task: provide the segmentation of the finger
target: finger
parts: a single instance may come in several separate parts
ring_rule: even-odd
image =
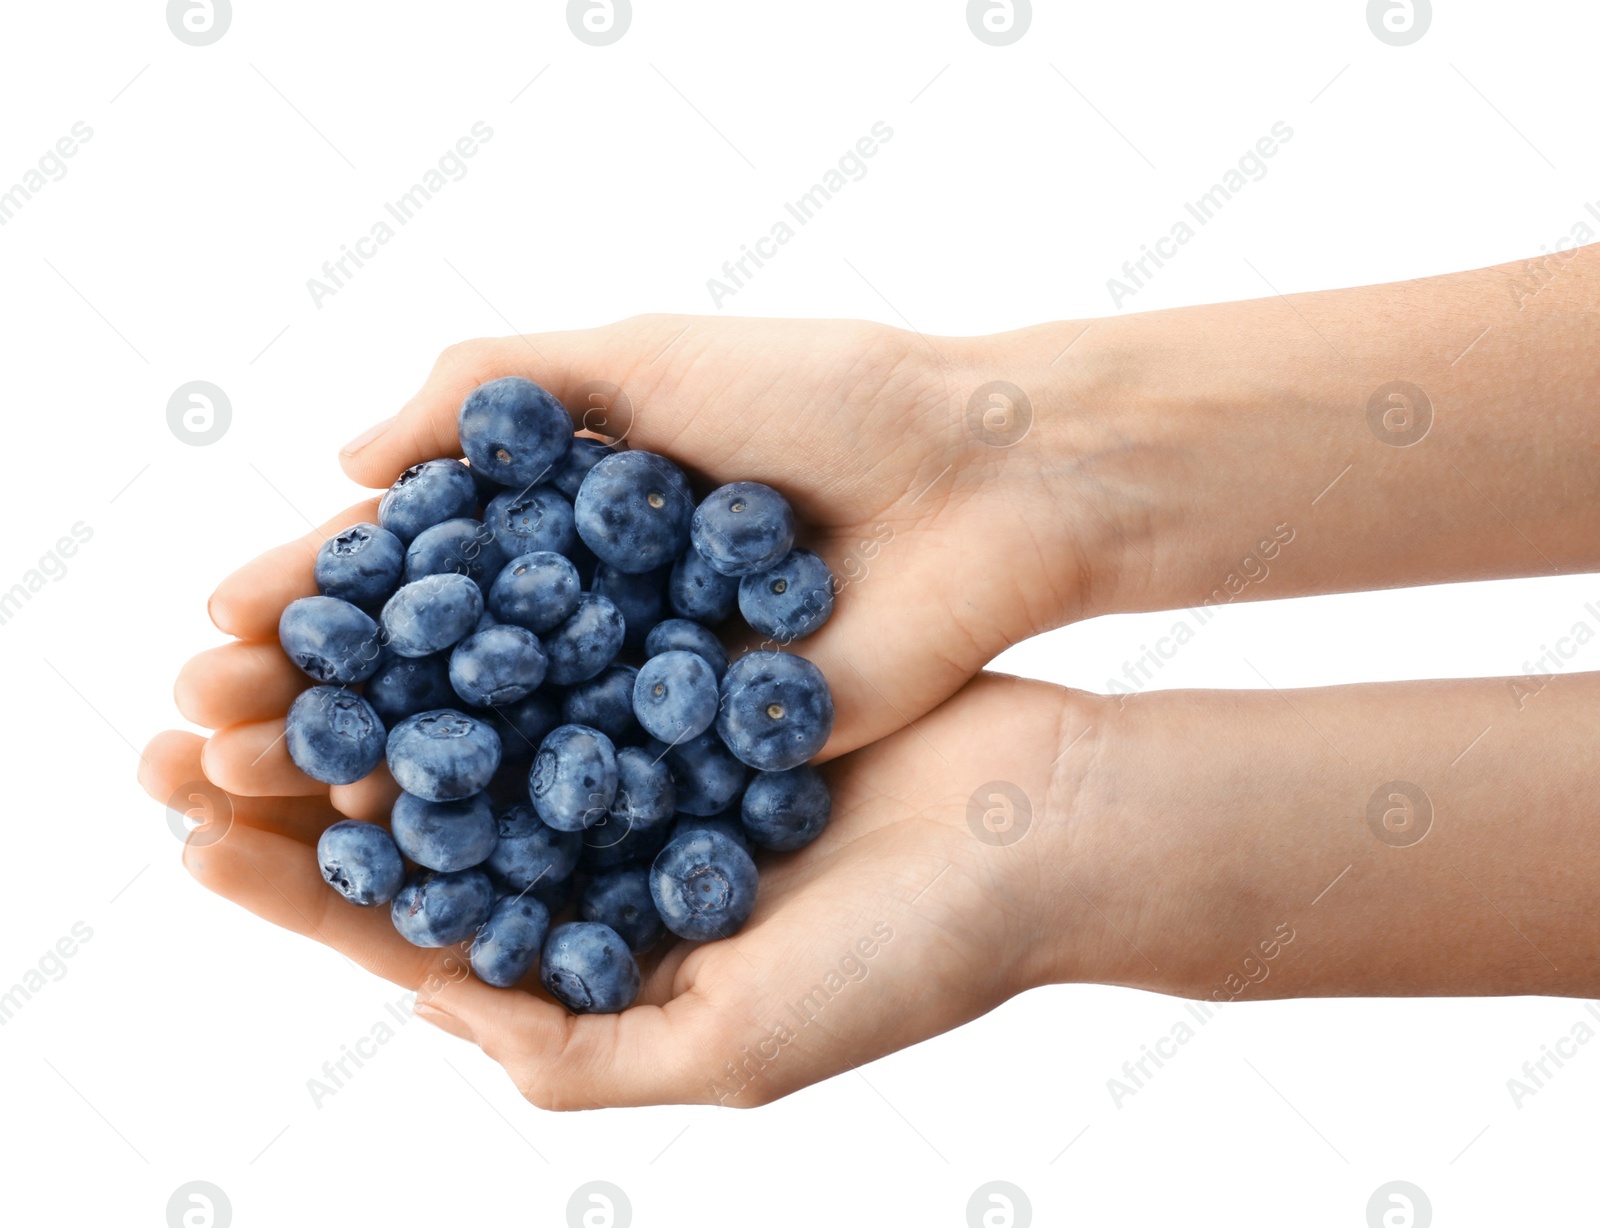
[[[226,577],[211,596],[208,607],[212,622],[221,630],[240,639],[276,641],[278,622],[285,606],[294,599],[315,594],[314,565],[317,551],[327,538],[355,523],[376,522],[377,501],[369,499],[353,506],[294,541],[275,547]]]
[[[636,1005],[616,1015],[571,1015],[560,1005],[519,991],[494,989],[470,977],[441,984],[437,990],[418,996],[418,1015],[480,1045],[486,1054],[503,1066],[524,1097],[541,1107],[556,1110],[672,1103],[701,1103],[712,1099],[709,1055],[724,1055],[731,1017],[702,993],[690,989],[659,1005]]]
[[[312,681],[290,661],[276,642],[235,642],[204,651],[183,664],[175,684],[174,696],[178,709],[190,722],[214,730],[241,723],[260,721],[283,715],[300,692],[312,685]]]
[[[538,335],[475,340],[452,345],[441,354],[422,387],[392,419],[378,425],[344,447],[340,461],[351,478],[370,487],[385,488],[408,466],[434,458],[461,455],[457,426],[459,408],[466,395],[483,382],[516,374],[538,382],[574,411],[579,425],[588,406],[576,404],[582,383],[602,379],[621,385],[639,359],[641,331],[632,320],[606,327]]]
[[[145,750],[139,772],[139,783],[151,797],[172,809],[187,810],[200,801],[215,802],[218,797],[226,799],[224,820],[275,832],[313,846],[324,830],[341,816],[318,797],[271,797],[251,798],[229,794],[207,781],[200,761],[205,739],[186,731],[167,731],[155,736]]]
[[[595,329],[469,341],[444,350],[420,391],[392,418],[375,426],[343,448],[340,460],[351,477],[365,485],[385,488],[408,466],[436,457],[461,455],[457,424],[461,401],[481,383],[507,376],[530,377],[562,401],[579,428],[671,454],[680,465],[714,474],[738,464],[737,476],[789,487],[795,474],[834,469],[849,458],[799,413],[816,399],[815,365],[823,348],[841,363],[880,369],[886,361],[882,326],[851,321],[715,320],[690,316],[640,316]],[[844,507],[840,498],[813,499],[807,489],[790,490],[800,514],[847,518],[860,509]],[[759,431],[767,445],[752,456],[744,441]],[[772,369],[751,371],[752,355],[764,356]],[[679,377],[690,368],[705,376],[695,386]],[[738,412],[717,412],[720,403],[739,404]],[[781,355],[803,345],[794,363]]]
[[[202,755],[203,775],[227,792],[243,796],[326,796],[330,787],[304,774],[290,759],[285,742],[285,721],[278,718],[232,726],[218,731],[206,742]]]
[[[385,762],[380,761],[374,771],[361,780],[349,785],[329,786],[329,800],[334,808],[345,817],[375,822],[387,822],[394,805],[402,791],[393,778]]]
[[[350,904],[322,881],[314,853],[300,843],[273,832],[238,826],[223,840],[209,845],[190,843],[184,849],[184,865],[200,884],[280,927],[324,943],[367,970],[407,988],[419,990],[435,979],[468,976],[466,961],[458,949],[423,949],[406,942],[393,927],[388,906],[365,908]]]
[[[216,844],[186,846],[183,863],[202,885],[280,927],[320,941],[376,975],[418,991],[419,1016],[478,1043],[506,1068],[528,1099],[550,1108],[698,1101],[708,1098],[703,1053],[723,1051],[716,1043],[724,1017],[699,993],[684,993],[662,1006],[637,1006],[619,1015],[574,1017],[555,1004],[517,990],[494,989],[472,978],[459,948],[425,949],[410,945],[394,930],[387,908],[359,908],[327,888],[305,846],[275,833],[240,827]]]

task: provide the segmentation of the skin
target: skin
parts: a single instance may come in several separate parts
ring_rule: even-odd
[[[581,384],[599,377],[628,390],[630,444],[694,460],[696,481],[763,480],[788,493],[803,524],[799,536],[846,581],[831,623],[799,648],[830,677],[839,719],[824,756],[836,810],[816,843],[765,865],[755,916],[733,940],[667,947],[647,960],[641,1004],[617,1016],[573,1018],[538,992],[492,989],[465,975],[460,953],[410,948],[381,912],[351,908],[322,885],[308,847],[339,816],[383,819],[396,791],[386,773],[331,790],[297,773],[278,740],[287,703],[306,684],[271,642],[284,603],[312,591],[312,554],[325,535],[375,513],[371,500],[224,579],[210,602],[213,621],[236,642],[200,654],[179,674],[179,710],[216,734],[162,733],[147,749],[142,781],[157,799],[202,773],[234,798],[234,827],[216,844],[192,840],[184,862],[202,883],[277,924],[334,946],[378,974],[419,991],[418,1014],[485,1049],[533,1102],[553,1109],[681,1101],[754,1106],[967,1021],[1036,984],[1096,980],[1223,1002],[1294,994],[1597,994],[1600,764],[1588,750],[1599,679],[1582,675],[1253,692],[1159,692],[1101,697],[980,672],[1009,643],[1088,615],[1418,583],[1600,569],[1599,250],[1417,282],[1035,328],[982,339],[930,338],[864,323],[644,317],[585,332],[473,342],[447,350],[415,399],[343,453],[351,477],[381,489],[411,462],[456,454],[455,407],[478,382],[513,373],[539,380],[586,423]],[[1389,401],[1368,417],[1373,390],[1400,379],[1425,389],[1433,422],[1420,442],[1392,447],[1416,407]],[[1022,398],[968,405],[976,389],[997,379],[1023,390]]]

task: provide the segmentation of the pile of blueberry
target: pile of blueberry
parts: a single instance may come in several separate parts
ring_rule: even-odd
[[[408,469],[381,499],[377,524],[355,524],[322,544],[314,572],[321,595],[292,601],[279,620],[283,651],[318,684],[300,694],[286,716],[286,748],[299,769],[327,784],[355,783],[385,760],[402,792],[388,824],[341,820],[323,833],[316,849],[324,880],[355,905],[389,905],[396,930],[419,947],[448,947],[471,940],[470,966],[489,985],[513,986],[538,967],[544,987],[574,1012],[617,1012],[634,1002],[641,980],[635,957],[670,933],[694,941],[731,936],[751,915],[758,886],[753,850],[793,851],[818,836],[830,814],[829,790],[809,761],[830,737],[834,713],[827,682],[813,663],[781,647],[816,631],[833,612],[834,580],[821,558],[794,545],[795,518],[784,496],[762,483],[732,482],[697,503],[684,473],[666,457],[574,433],[568,411],[538,384],[512,376],[479,386],[460,407],[459,436],[467,460],[435,459]],[[767,643],[730,662],[716,629],[736,610]],[[551,925],[575,901],[576,919]]]

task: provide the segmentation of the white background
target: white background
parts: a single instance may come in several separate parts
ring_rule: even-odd
[[[580,43],[557,2],[420,5],[240,0],[220,42],[192,48],[170,33],[159,2],[7,5],[0,34],[0,191],[82,120],[94,137],[0,232],[0,327],[9,447],[0,590],[17,580],[77,521],[94,536],[0,633],[9,704],[1,989],[81,920],[94,938],[0,1030],[8,1222],[160,1225],[175,1187],[202,1178],[226,1190],[238,1225],[430,1222],[560,1225],[573,1187],[597,1177],[627,1190],[637,1223],[959,1223],[978,1184],[1005,1178],[1030,1195],[1036,1223],[1364,1224],[1371,1191],[1398,1177],[1427,1190],[1438,1224],[1559,1223],[1591,1202],[1600,1045],[1516,1109],[1505,1082],[1580,1017],[1582,1003],[1554,1000],[1280,1003],[1226,1009],[1138,1095],[1115,1108],[1105,1082],[1183,1014],[1175,999],[1090,986],[1036,990],[971,1026],[751,1114],[681,1107],[554,1116],[530,1107],[477,1050],[414,1022],[320,1109],[305,1084],[401,995],[327,950],[270,928],[189,881],[162,809],[135,786],[136,747],[177,720],[169,685],[182,659],[217,641],[204,601],[220,574],[357,497],[335,464],[338,444],[400,405],[447,342],[471,336],[587,325],[647,310],[712,312],[706,282],[880,119],[894,139],[722,312],[872,317],[934,333],[981,332],[1114,310],[1104,282],[1280,119],[1294,141],[1126,310],[1399,279],[1534,255],[1566,234],[1600,192],[1593,83],[1600,10],[1579,0],[1525,6],[1442,0],[1426,37],[1396,49],[1370,33],[1361,0],[1284,3],[1040,3],[1025,37],[1003,49],[978,41],[955,0],[636,1],[631,29],[609,48]],[[1259,686],[1243,654],[1279,686],[1521,671],[1600,594],[1600,578],[1565,578],[1228,606],[1164,669],[1161,685]],[[480,119],[494,130],[469,169],[320,309],[305,284]],[[1173,618],[1103,618],[1014,649],[1002,666],[1096,691]],[[217,444],[188,447],[166,425],[168,395],[197,378],[227,391],[234,421]]]

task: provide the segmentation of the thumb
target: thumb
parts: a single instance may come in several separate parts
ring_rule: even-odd
[[[669,337],[673,328],[665,317],[653,328],[649,316],[593,329],[467,341],[450,346],[441,353],[422,388],[392,417],[372,427],[341,449],[340,461],[349,477],[371,488],[387,488],[407,467],[430,459],[461,455],[456,419],[463,399],[481,383],[507,376],[523,376],[545,387],[573,413],[575,425],[616,438],[626,434],[631,422],[631,399],[620,389],[658,331]]]

